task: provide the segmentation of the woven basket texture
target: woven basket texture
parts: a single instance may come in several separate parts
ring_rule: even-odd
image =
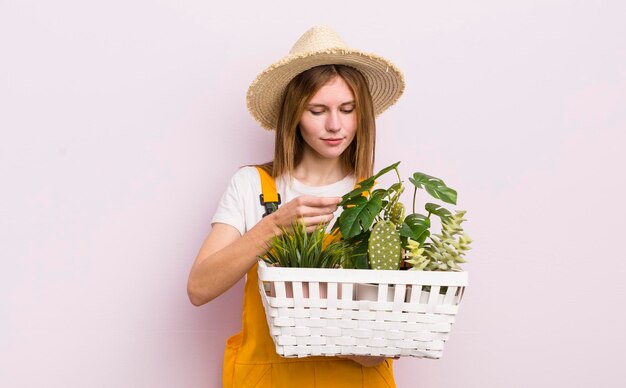
[[[270,332],[276,346],[277,353],[284,357],[331,356],[340,355],[407,356],[436,359],[441,358],[445,342],[448,338],[467,284],[468,276],[466,272],[394,271],[372,270],[283,268],[269,267],[263,262],[259,262],[259,288]]]

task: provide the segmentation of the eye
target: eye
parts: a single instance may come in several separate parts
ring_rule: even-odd
[[[310,113],[315,116],[318,116],[324,113],[324,111],[322,110],[310,110]]]
[[[349,114],[353,112],[354,110],[354,108],[348,108],[344,109],[341,109],[341,111],[342,113]]]

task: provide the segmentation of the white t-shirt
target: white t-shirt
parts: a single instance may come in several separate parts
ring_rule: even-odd
[[[217,209],[210,223],[223,223],[231,225],[237,229],[242,235],[260,221],[265,211],[265,207],[261,205],[259,196],[262,192],[260,176],[257,168],[245,166],[238,170],[233,176],[221,199]],[[352,173],[339,181],[326,186],[307,186],[293,177],[291,186],[284,175],[276,179],[276,188],[281,197],[281,206],[301,195],[309,195],[319,197],[341,196],[353,190],[356,180]],[[340,206],[334,214],[335,220],[340,214],[342,209]],[[334,223],[334,219],[328,226],[328,232]]]

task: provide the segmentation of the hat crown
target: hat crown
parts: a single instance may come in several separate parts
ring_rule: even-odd
[[[315,52],[333,48],[348,48],[346,44],[343,40],[335,31],[328,27],[324,26],[314,26],[305,32],[292,47],[289,54],[298,54],[310,52]]]

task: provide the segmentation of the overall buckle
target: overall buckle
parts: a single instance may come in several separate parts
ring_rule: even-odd
[[[274,202],[265,202],[264,199],[264,195],[260,193],[259,199],[260,197],[260,204],[265,207],[265,214],[263,214],[263,218],[264,217],[268,215],[277,210],[278,206],[282,203],[281,198],[279,193],[277,193],[278,201]]]

